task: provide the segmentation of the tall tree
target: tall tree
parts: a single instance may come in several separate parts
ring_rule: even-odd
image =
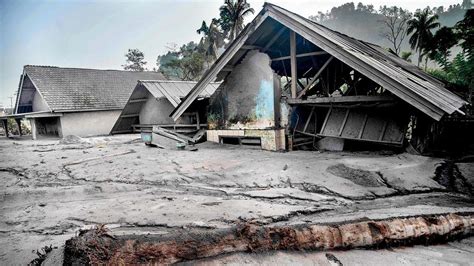
[[[146,70],[145,66],[147,62],[145,61],[144,60],[144,53],[137,49],[129,49],[127,54],[125,54],[126,60],[126,64],[121,66],[126,70],[133,71],[144,71]]]
[[[201,27],[197,31],[198,34],[202,34],[204,35],[201,39],[199,46],[203,47],[205,51],[206,56],[213,61],[213,60],[217,59],[218,55],[218,49],[224,46],[224,34],[220,31],[219,26],[219,20],[214,17],[208,27],[207,23],[203,20]]]
[[[418,52],[418,66],[428,51],[429,43],[433,37],[432,30],[433,30],[441,25],[437,21],[438,17],[439,16],[435,14],[433,15],[431,10],[428,7],[422,10],[417,10],[414,15],[414,17],[407,22],[408,27],[407,30],[407,34],[412,34],[409,39],[409,43],[412,49]],[[425,68],[426,70],[426,63]]]
[[[243,30],[244,26],[244,18],[250,14],[254,14],[254,10],[246,0],[225,0],[224,4],[220,8],[220,25],[228,37],[229,41],[233,41],[239,33]]]
[[[429,55],[430,59],[434,60],[446,70],[449,66],[448,58],[450,55],[450,50],[458,41],[456,35],[452,29],[447,27],[443,26],[435,33],[432,40],[429,45],[430,49]]]
[[[379,12],[384,18],[380,21],[383,23],[384,27],[381,33],[383,37],[387,39],[392,45],[395,54],[399,55],[401,46],[407,34],[407,23],[411,17],[411,13],[407,10],[394,6],[390,7],[385,6],[381,7]]]

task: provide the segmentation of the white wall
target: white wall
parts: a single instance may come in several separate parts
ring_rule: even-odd
[[[45,111],[49,111],[49,109],[46,103],[39,93],[36,91],[35,91],[33,96],[32,107],[32,111],[35,112]]]
[[[174,109],[173,105],[165,98],[155,99],[151,94],[148,99],[141,109],[140,111],[139,118],[140,124],[174,124],[174,122],[169,116]]]
[[[115,110],[113,111],[100,111],[86,112],[64,113],[61,119],[61,124],[62,132],[63,136],[73,135],[82,136],[80,137],[103,135],[108,135],[119,116],[122,110]]]

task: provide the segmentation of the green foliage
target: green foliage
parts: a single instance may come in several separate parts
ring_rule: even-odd
[[[19,131],[18,126],[14,118],[8,118],[7,122],[8,126],[8,129],[10,134],[19,135]],[[29,123],[28,120],[24,119],[22,119],[20,123],[21,125],[22,133],[23,135],[27,135],[31,134],[31,128]]]
[[[144,60],[144,53],[137,49],[129,49],[127,54],[125,54],[126,60],[126,64],[121,66],[125,69],[123,70],[138,71],[144,71],[146,70],[145,66],[147,62],[145,61]]]
[[[449,66],[448,58],[450,55],[450,48],[457,44],[458,40],[457,41],[456,35],[452,29],[447,27],[441,27],[435,34],[432,39],[430,43],[426,45],[426,49],[429,50],[428,55],[430,59],[434,60],[446,70]]]
[[[179,51],[169,51],[166,55],[158,57],[159,67],[163,74],[169,78],[177,78],[183,80],[198,80],[202,74],[205,68],[204,66],[205,62],[205,56],[203,52],[199,50],[199,48],[197,44],[193,42],[188,43],[180,47]]]
[[[432,30],[440,26],[439,22],[437,22],[438,18],[438,14],[434,14],[428,7],[424,9],[416,11],[413,18],[408,21],[407,26],[408,26],[407,31],[408,34],[412,34],[409,39],[409,43],[412,49],[419,52],[418,63],[418,67],[422,60],[425,55],[429,52],[429,47],[433,37]],[[426,69],[426,63],[425,66]]]
[[[413,54],[412,51],[403,51],[402,50],[401,55],[400,57],[404,60],[408,62],[411,62],[411,58],[410,58],[412,55]]]
[[[220,20],[219,20],[221,28],[230,41],[233,41],[239,33],[243,30],[244,26],[244,18],[248,15],[254,13],[254,9],[250,7],[250,4],[245,0],[225,0],[224,4],[220,8]]]

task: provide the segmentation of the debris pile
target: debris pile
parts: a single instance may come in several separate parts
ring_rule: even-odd
[[[340,224],[323,225],[319,224],[310,225],[306,224],[277,227],[267,227],[246,223],[230,229],[218,230],[203,234],[193,233],[178,236],[174,235],[158,236],[126,236],[114,237],[110,235],[102,228],[84,232],[78,236],[66,242],[65,259],[66,264],[131,264],[154,263],[167,264],[215,256],[235,252],[261,252],[275,250],[322,250],[360,248],[374,248],[405,244],[442,242],[455,237],[470,236],[474,231],[474,214],[448,214],[447,215],[423,216],[373,221],[351,222]]]

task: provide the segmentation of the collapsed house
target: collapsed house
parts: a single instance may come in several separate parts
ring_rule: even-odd
[[[171,114],[173,119],[178,120],[212,81],[223,81],[221,85],[211,98],[208,115],[208,126],[207,137],[209,141],[221,142],[238,139],[239,144],[248,139],[256,139],[264,150],[281,150],[307,146],[323,149],[342,150],[345,143],[371,143],[396,146],[402,146],[406,137],[421,140],[422,136],[415,137],[417,126],[441,119],[455,113],[463,114],[461,109],[467,102],[445,88],[443,83],[395,55],[376,45],[355,39],[329,29],[303,17],[275,5],[266,3],[260,13],[246,27]]]
[[[139,80],[117,120],[110,133],[115,134],[151,131],[153,126],[159,126],[180,133],[189,133],[207,127],[207,107],[210,97],[218,87],[220,83],[209,83],[199,95],[197,99],[176,122],[168,116],[178,105],[181,101],[191,90],[196,84],[196,82],[190,81],[150,80]]]
[[[40,136],[47,136],[60,137],[69,135],[86,136],[109,134],[115,122],[119,116],[138,80],[147,79],[164,79],[163,75],[157,72],[141,72],[71,68],[64,68],[48,66],[38,66],[26,65],[21,76],[14,113],[14,114],[2,118],[7,131],[6,120],[9,116],[18,122],[25,118],[30,121],[33,140]]]

